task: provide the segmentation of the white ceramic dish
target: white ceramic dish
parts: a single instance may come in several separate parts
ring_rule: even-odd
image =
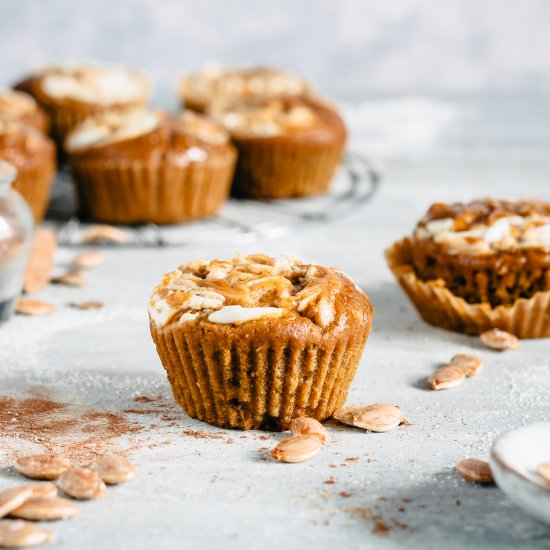
[[[528,513],[546,523],[550,525],[550,484],[536,471],[542,463],[550,462],[550,422],[546,422],[523,427],[503,434],[496,441],[493,446],[490,459],[491,468],[496,482],[512,501]]]

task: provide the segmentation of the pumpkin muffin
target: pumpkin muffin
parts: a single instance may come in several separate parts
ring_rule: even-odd
[[[228,260],[198,261],[185,265],[166,275],[155,289],[149,302],[149,313],[151,332],[176,399],[188,415],[224,428],[286,430],[295,417],[305,416],[322,421],[343,405],[360,360],[372,324],[372,305],[366,294],[341,272],[333,268],[303,264],[299,260],[257,254]]]
[[[33,127],[42,132],[47,133],[49,130],[49,120],[45,113],[31,96],[23,92],[12,90],[0,90],[0,120],[7,122],[20,122]]]
[[[90,115],[112,109],[124,109],[144,104],[148,100],[149,86],[146,77],[138,71],[116,66],[81,65],[79,66],[54,66],[41,69],[16,85],[15,88],[31,95],[50,117],[52,124],[52,135],[61,147],[68,132],[80,122]]]
[[[491,328],[502,329],[524,338],[550,336],[550,203],[518,200],[502,200],[484,199],[465,204],[434,204],[419,222],[411,236],[393,245],[386,253],[390,267],[426,322],[445,328],[476,335]]]
[[[304,80],[297,76],[279,69],[267,67],[253,67],[232,69],[213,68],[186,75],[181,78],[179,84],[179,91],[182,105],[186,108],[202,113],[207,112],[212,103],[254,97],[261,97],[292,96],[306,94],[311,91],[310,87]]]
[[[14,189],[20,192],[30,206],[37,223],[43,219],[48,205],[56,164],[55,146],[52,140],[36,129],[20,122],[5,122],[0,117],[0,160],[8,161],[17,168],[17,176],[13,184]]]
[[[104,112],[86,119],[69,134],[65,145],[83,213],[98,221],[121,223],[151,223],[166,224],[184,222],[214,214],[221,206],[228,196],[235,165],[236,152],[230,142],[228,133],[220,126],[203,116],[188,111],[174,117],[145,108]]]
[[[346,141],[347,132],[342,119],[332,107],[303,96],[296,97],[258,98],[215,104],[211,109],[211,115],[228,129],[239,153],[233,188],[234,195],[262,199],[279,199],[315,195],[325,193],[341,160]]]

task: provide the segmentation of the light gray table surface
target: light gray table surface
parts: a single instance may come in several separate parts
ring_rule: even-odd
[[[122,449],[130,446],[139,474],[134,482],[112,489],[104,500],[82,504],[79,518],[51,526],[58,536],[48,549],[293,548],[550,548],[550,529],[521,512],[497,487],[480,487],[461,479],[453,469],[455,462],[470,455],[486,459],[493,440],[505,430],[550,418],[550,348],[548,340],[522,341],[520,351],[501,354],[480,348],[476,339],[434,328],[422,322],[394,281],[384,262],[383,249],[409,231],[432,201],[463,200],[484,196],[523,196],[549,199],[550,159],[550,129],[544,122],[550,103],[540,98],[431,99],[420,96],[413,98],[373,98],[345,109],[354,145],[370,155],[383,173],[384,183],[374,200],[335,224],[306,227],[282,239],[249,244],[158,249],[105,249],[106,264],[87,272],[89,285],[81,289],[50,285],[37,296],[58,305],[58,311],[49,317],[17,317],[0,329],[0,396],[44,395],[75,406],[115,412],[154,407],[132,401],[137,395],[159,396],[164,404],[162,413],[128,414],[144,430],[114,442]],[[196,258],[230,257],[239,251],[291,255],[307,261],[337,266],[353,277],[375,302],[374,327],[348,398],[350,405],[383,401],[399,403],[411,424],[382,435],[330,425],[329,444],[310,462],[292,465],[272,462],[260,448],[271,448],[284,434],[243,433],[217,429],[188,418],[172,400],[170,389],[148,332],[146,305],[151,290],[163,273]],[[455,390],[428,392],[422,384],[435,366],[459,352],[480,354],[486,365],[481,374]],[[40,445],[14,437],[0,439],[0,489],[21,482],[10,466],[14,452],[39,451]],[[66,307],[68,301],[102,300],[106,307],[97,311],[80,311]],[[385,536],[375,533],[371,515],[378,516],[392,528]],[[62,248],[57,257],[60,269],[77,251]],[[213,438],[193,438],[189,429],[211,434]],[[167,410],[175,422],[162,420]]]

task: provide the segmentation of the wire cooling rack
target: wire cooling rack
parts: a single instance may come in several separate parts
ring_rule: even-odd
[[[290,234],[301,226],[315,224],[328,224],[359,208],[373,197],[381,181],[380,174],[362,154],[349,152],[332,183],[329,194],[317,197],[282,200],[255,200],[229,199],[218,214],[203,220],[179,225],[163,226],[148,224],[133,226],[117,226],[123,233],[123,239],[118,242],[100,243],[116,246],[150,247],[213,244],[238,244],[276,238]],[[73,246],[90,245],[85,236],[94,225],[80,219],[75,215],[76,207],[69,174],[62,170],[54,183],[53,194],[48,216],[56,233],[60,245]]]

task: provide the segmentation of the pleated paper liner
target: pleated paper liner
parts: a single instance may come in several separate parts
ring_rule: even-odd
[[[13,186],[25,199],[29,205],[33,214],[36,223],[38,223],[43,219],[46,212],[50,196],[52,183],[54,175],[55,165],[53,158],[47,160],[39,165],[36,164],[31,167],[23,167],[19,169],[18,174]]]
[[[519,299],[510,307],[492,307],[487,303],[470,304],[460,297],[453,295],[442,280],[423,281],[418,278],[412,264],[411,245],[409,239],[405,238],[391,246],[386,252],[386,257],[389,267],[423,319],[430,324],[453,331],[476,335],[493,328],[497,328],[514,334],[520,338],[540,338],[550,336],[550,292],[539,292],[529,299]]]
[[[239,153],[232,192],[238,196],[256,198],[283,198],[318,195],[326,192],[337,167],[341,160],[345,137],[343,133],[341,137],[335,136],[334,143],[318,143],[313,139],[308,142],[295,142],[290,135],[272,138],[233,139]]]
[[[191,163],[179,166],[165,163],[121,162],[74,160],[72,166],[73,178],[75,182],[81,207],[85,214],[97,221],[120,223],[132,223],[149,222],[161,224],[178,223],[204,217],[215,213],[228,197],[234,168],[234,152],[210,158],[205,163]]]
[[[347,337],[322,345],[289,339],[285,341],[269,335],[267,325],[251,332],[251,338],[245,338],[241,333],[202,327],[193,322],[182,325],[160,329],[151,321],[151,332],[176,399],[189,416],[223,428],[277,430],[288,429],[293,418],[307,416],[321,421],[328,418],[345,403],[349,388],[359,364],[370,326],[349,332]]]

